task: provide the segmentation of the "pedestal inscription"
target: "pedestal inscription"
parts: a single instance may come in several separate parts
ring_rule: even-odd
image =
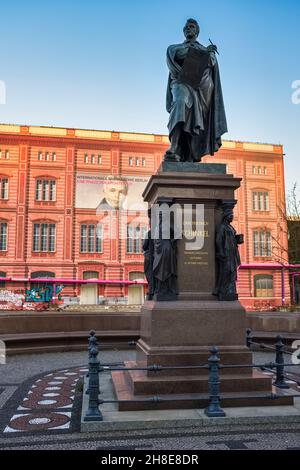
[[[194,209],[192,221],[183,221],[183,238],[178,241],[178,277],[179,299],[184,300],[211,299],[215,281],[215,239],[214,204],[205,202],[203,220],[196,220]],[[198,248],[199,245],[196,240],[202,240],[202,246]],[[194,241],[191,241],[192,237],[194,237]]]

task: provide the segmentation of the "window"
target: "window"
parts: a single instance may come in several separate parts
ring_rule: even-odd
[[[260,211],[268,211],[269,209],[269,193],[267,192],[253,192],[252,196],[253,200],[253,210]]]
[[[38,152],[38,160],[41,161],[42,159],[42,152]]]
[[[271,232],[267,231],[268,232],[262,231],[254,231],[253,234],[253,252],[255,257],[271,257],[272,253],[271,236]]]
[[[95,164],[95,156],[93,153],[91,156],[91,163],[94,164]]]
[[[138,225],[132,225],[128,224],[127,227],[127,236],[126,249],[127,253],[131,254],[135,253],[137,254],[142,253],[142,244],[143,240],[145,237],[147,229],[146,225],[141,227]]]
[[[49,227],[49,250],[50,252],[54,252],[55,250],[55,226],[54,224],[50,224]]]
[[[255,274],[254,279],[255,297],[273,297],[273,276],[271,275],[262,274],[260,275],[256,275]]]
[[[98,164],[101,164],[102,162],[102,158],[101,154],[98,154]]]
[[[48,161],[49,161],[50,157],[49,156],[49,152],[46,152],[45,155],[45,160]]]
[[[146,167],[146,158],[134,157],[129,157],[129,166],[133,166],[140,167],[138,166]]]
[[[266,167],[256,166],[252,166],[252,174],[265,175],[267,175],[267,169]]]
[[[54,151],[52,154],[52,161],[56,161],[56,154]]]
[[[3,288],[5,288],[5,282],[4,280],[0,280],[0,289]],[[5,278],[6,276],[6,272],[0,271],[0,278]]]
[[[36,279],[36,282],[31,282],[30,284],[30,288],[33,289],[33,288],[37,289],[42,288],[46,288],[52,285],[53,287],[53,284],[51,283],[42,282],[37,279],[42,278],[55,278],[55,273],[46,271],[38,271],[36,272],[32,272],[30,276],[32,280],[33,279]]]
[[[95,238],[95,226],[93,225],[88,225],[88,251],[89,253],[93,253],[94,252]]]
[[[85,154],[84,157],[84,163],[88,163],[88,154]]]
[[[37,180],[36,181],[36,200],[39,201],[55,201],[56,199],[56,180],[39,179]]]
[[[54,180],[50,180],[50,191],[49,198],[50,196],[50,201],[55,201],[56,199],[56,181]]]
[[[7,251],[7,232],[8,224],[5,222],[0,222],[0,251]]]
[[[55,224],[50,223],[36,223],[33,227],[33,252],[55,252],[56,228]]]
[[[5,159],[9,159],[9,150],[5,150],[4,153],[0,148],[0,159],[5,158]]]
[[[7,200],[8,198],[8,178],[0,178],[0,198],[4,200]]]
[[[102,252],[102,228],[101,224],[81,224],[80,231],[80,253],[98,253]]]

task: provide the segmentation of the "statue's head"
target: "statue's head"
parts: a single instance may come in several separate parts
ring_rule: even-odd
[[[222,203],[223,215],[223,220],[228,223],[230,223],[233,221],[234,217],[233,212],[236,202],[237,201],[227,201]]]
[[[232,210],[231,212],[226,213],[224,216],[225,221],[229,223],[231,223],[233,221],[234,217]]]
[[[185,25],[183,29],[184,34],[187,40],[188,39],[195,39],[198,37],[200,30],[200,28],[198,22],[194,19],[191,18],[187,20]]]

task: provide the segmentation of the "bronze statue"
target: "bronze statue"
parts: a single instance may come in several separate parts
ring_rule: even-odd
[[[236,201],[222,202],[223,216],[222,223],[216,228],[216,256],[218,264],[218,271],[216,287],[213,294],[217,296],[220,301],[233,301],[238,299],[236,288],[237,274],[237,270],[241,263],[238,249],[238,245],[244,242],[242,234],[237,235],[235,230],[231,223],[233,220],[233,211]]]
[[[165,229],[162,218],[162,213],[159,213],[159,222],[157,227],[155,228],[154,245],[153,273],[155,285],[155,293],[154,298],[158,301],[170,301],[177,300],[178,291],[177,286],[177,245],[176,247],[177,240],[174,239],[174,229],[171,223],[170,233]]]
[[[213,155],[221,146],[221,136],[227,132],[227,126],[218,65],[216,57],[217,47],[212,44],[207,47],[200,44],[197,40],[200,29],[196,20],[188,19],[183,29],[186,39],[183,43],[169,46],[167,52],[167,63],[169,70],[166,105],[170,115],[168,126],[171,146],[165,155],[165,161],[200,161],[203,156],[208,154]]]
[[[144,257],[144,271],[148,284],[148,291],[147,295],[146,300],[152,300],[154,295],[155,287],[155,283],[153,273],[154,249],[154,241],[151,236],[151,210],[149,210],[148,213],[150,224],[150,229],[147,233],[142,245]]]

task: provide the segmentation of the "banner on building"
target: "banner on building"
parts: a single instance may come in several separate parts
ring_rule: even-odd
[[[86,173],[77,173],[76,178],[76,193],[75,208],[94,209],[98,212],[103,211],[120,209],[126,211],[147,211],[147,203],[143,202],[142,194],[145,188],[149,178],[136,176],[126,176],[118,177],[110,175],[105,176]]]

